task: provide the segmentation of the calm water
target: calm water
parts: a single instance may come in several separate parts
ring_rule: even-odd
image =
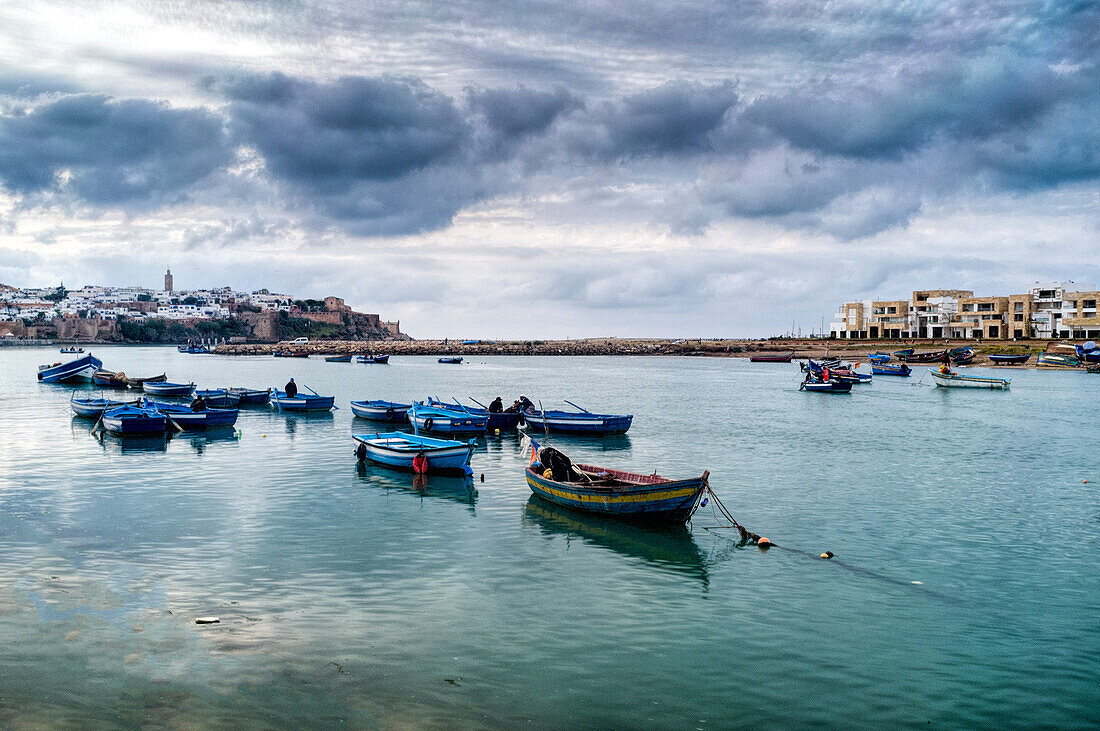
[[[797,366],[731,360],[670,358],[475,358],[462,366],[438,366],[433,358],[395,358],[390,366],[184,355],[167,348],[100,348],[105,367],[205,385],[281,386],[290,375],[343,405],[332,416],[286,416],[264,409],[241,412],[240,437],[179,435],[169,440],[96,440],[67,407],[71,388],[38,384],[36,364],[61,359],[55,349],[0,350],[0,725],[201,725],[405,727],[666,727],[707,729],[737,726],[1088,726],[1100,723],[1100,473],[1098,457],[1100,375],[1017,370],[1009,393],[935,389],[918,379],[878,379],[847,397],[799,393]],[[371,430],[346,408],[351,398],[516,397],[522,393],[557,407],[565,397],[594,410],[630,410],[637,416],[628,436],[554,441],[577,460],[677,476],[711,470],[711,484],[741,523],[792,550],[737,548],[705,507],[684,531],[650,531],[565,512],[529,496],[518,435],[489,436],[474,454],[475,482],[435,477],[416,490],[411,475],[355,465],[351,432]],[[196,626],[195,617],[220,616],[219,625]],[[837,554],[832,563],[810,558],[827,549]]]

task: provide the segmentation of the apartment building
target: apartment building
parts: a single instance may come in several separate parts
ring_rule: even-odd
[[[958,338],[991,340],[1021,338],[1100,338],[1100,314],[1097,307],[1100,295],[1095,285],[1066,282],[1036,282],[1024,293],[1005,296],[975,296],[972,290],[915,290],[909,300],[864,300],[843,303],[830,326],[831,337],[846,339]]]

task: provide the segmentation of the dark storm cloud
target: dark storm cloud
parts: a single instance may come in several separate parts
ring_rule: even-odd
[[[23,108],[15,108],[0,116],[0,183],[11,192],[26,195],[66,191],[93,205],[147,207],[168,203],[189,186],[227,165],[232,156],[219,116],[203,109],[173,109],[164,104],[143,100],[117,100],[94,94],[71,94]]]
[[[467,92],[471,109],[482,114],[490,128],[507,140],[520,138],[542,133],[560,116],[583,107],[583,100],[560,86],[548,92],[520,87],[516,89],[472,89]]]

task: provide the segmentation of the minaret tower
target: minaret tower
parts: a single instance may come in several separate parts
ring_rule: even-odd
[[[164,279],[164,289],[167,293],[171,293],[173,290],[173,277],[169,268],[166,272]]]

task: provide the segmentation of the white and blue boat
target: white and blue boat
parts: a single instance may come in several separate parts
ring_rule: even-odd
[[[467,407],[456,400],[452,403],[444,402],[437,398],[428,400],[428,405],[446,409],[459,410],[475,415],[487,417],[487,429],[516,429],[522,417],[521,413],[517,411],[509,412],[491,412],[482,405]]]
[[[231,387],[228,391],[239,396],[239,405],[265,405],[269,403],[270,399],[270,389],[252,389],[241,387]]]
[[[876,364],[872,365],[872,372],[874,375],[897,376],[910,376],[911,372],[911,368],[904,362],[899,364]]]
[[[425,436],[400,432],[353,434],[353,439],[363,445],[366,458],[373,462],[397,469],[413,470],[413,461],[420,455],[427,459],[427,472],[460,472],[471,474],[470,462],[477,440],[471,440],[467,442],[433,438]]]
[[[487,430],[488,418],[460,410],[455,407],[448,409],[424,405],[417,403],[407,412],[407,417],[416,429],[443,434],[482,434]]]
[[[238,409],[207,409],[200,411],[192,411],[190,406],[186,405],[151,401],[146,401],[144,405],[162,414],[176,425],[185,430],[194,430],[235,425],[239,413]]]
[[[80,417],[98,420],[106,410],[125,405],[136,405],[138,401],[114,401],[109,399],[99,398],[77,398],[74,394],[70,399],[70,404],[74,414]]]
[[[164,432],[167,421],[166,416],[153,409],[130,405],[126,405],[107,410],[102,414],[101,422],[108,431],[114,434],[124,436],[129,435],[159,433]]]
[[[528,429],[538,430],[563,433],[599,435],[626,433],[632,424],[633,415],[601,414],[591,412],[570,402],[565,402],[581,410],[576,412],[557,410],[537,410],[529,408],[523,415]]]
[[[351,410],[356,417],[375,421],[388,422],[405,422],[407,418],[407,413],[412,405],[382,400],[362,400],[360,401],[351,401]]]
[[[445,364],[460,364],[463,362],[463,358],[459,356],[453,356],[451,357],[442,357],[438,358],[438,363]]]
[[[47,383],[56,383],[82,381],[91,381],[94,373],[102,368],[103,362],[89,353],[81,358],[63,364],[59,363],[39,366],[37,377],[40,381]]]
[[[334,408],[335,396],[322,396],[315,394],[304,394],[300,392],[293,396],[289,396],[283,391],[272,389],[270,398],[272,403],[280,410],[303,412],[314,412],[329,411]]]
[[[370,354],[372,355],[361,355],[357,356],[356,361],[362,364],[387,364],[390,357],[389,354],[376,355]]]
[[[158,382],[153,382],[147,381],[142,384],[142,389],[145,393],[156,396],[169,397],[185,397],[190,396],[195,387],[194,383],[183,384],[164,381]]]
[[[873,353],[868,356],[868,360],[874,364],[881,364],[888,363],[891,359],[891,355],[886,353]]]
[[[227,389],[196,389],[192,391],[192,398],[202,397],[207,403],[209,407],[224,409],[233,409],[239,406],[242,396]]]

